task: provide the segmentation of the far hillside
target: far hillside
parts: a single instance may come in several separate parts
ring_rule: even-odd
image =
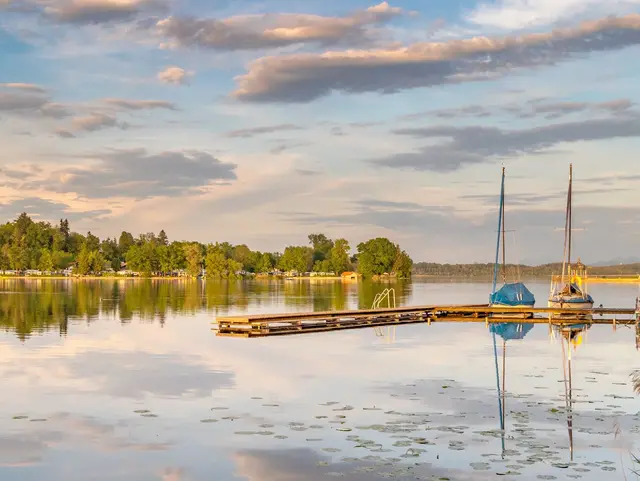
[[[481,277],[492,278],[494,267],[494,263],[454,264],[445,264],[420,262],[414,264],[412,273],[419,276],[450,277]],[[508,274],[512,276],[518,272],[520,277],[546,277],[560,273],[563,264],[557,263],[536,266],[520,265],[510,264],[506,266]],[[588,266],[588,274],[592,276],[617,275],[640,275],[640,263],[633,263],[631,264],[626,264],[607,266]]]

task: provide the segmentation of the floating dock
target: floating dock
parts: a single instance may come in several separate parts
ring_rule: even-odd
[[[440,322],[454,322],[501,323],[505,322],[565,325],[579,323],[583,324],[634,325],[640,322],[640,312],[633,308],[598,308],[586,310],[547,308],[513,308],[491,307],[487,305],[430,305],[405,307],[358,310],[292,313],[218,317],[213,328],[219,336],[242,337],[261,337],[310,333],[364,328]]]

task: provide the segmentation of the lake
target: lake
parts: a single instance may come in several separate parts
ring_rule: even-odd
[[[494,354],[493,336],[484,324],[441,324],[401,326],[379,332],[370,329],[258,339],[220,338],[210,330],[216,315],[360,308],[370,307],[377,292],[394,286],[398,305],[487,302],[490,284],[466,282],[347,283],[324,281],[271,281],[217,282],[129,280],[0,280],[0,374],[3,388],[0,403],[0,477],[3,481],[140,480],[186,481],[215,480],[284,481],[341,479],[356,481],[389,479],[436,480],[636,479],[632,455],[640,455],[640,405],[631,375],[640,365],[634,327],[594,326],[569,346],[545,325],[535,325],[522,340],[506,340],[503,377],[503,341],[498,337]],[[597,303],[609,307],[633,307],[638,286],[594,285],[590,290]],[[570,351],[572,381],[572,430],[568,424],[564,367]],[[527,281],[540,306],[545,304],[549,286],[546,282]],[[500,406],[504,402],[504,430],[501,430]],[[497,392],[504,381],[504,400]]]

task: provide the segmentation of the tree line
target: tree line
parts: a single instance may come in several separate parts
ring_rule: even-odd
[[[413,265],[413,274],[420,275],[438,277],[461,277],[492,278],[494,271],[494,263],[456,264],[444,264],[420,262]],[[520,277],[545,277],[556,275],[562,271],[562,263],[551,263],[537,266],[509,264],[505,266],[509,278]],[[590,275],[637,275],[640,271],[640,264],[629,264],[610,266],[590,266],[588,270]]]
[[[282,253],[253,251],[246,245],[233,245],[227,242],[203,243],[191,241],[170,241],[165,231],[142,234],[135,237],[129,232],[123,231],[118,238],[101,239],[89,231],[86,235],[71,231],[68,220],[62,218],[57,226],[47,222],[35,222],[24,212],[16,220],[0,225],[0,271],[11,271],[23,272],[30,269],[45,272],[58,272],[72,267],[75,275],[95,275],[124,269],[144,275],[175,275],[178,271],[194,277],[206,272],[207,277],[231,279],[244,274],[271,274],[278,271],[304,273],[308,272],[341,274],[354,269],[366,277],[388,274],[404,277],[410,277],[413,262],[406,252],[387,238],[377,238],[358,244],[354,255],[347,239],[332,240],[320,232],[308,235],[308,246],[287,246]]]

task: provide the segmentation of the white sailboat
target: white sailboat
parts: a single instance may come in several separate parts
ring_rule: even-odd
[[[565,224],[565,241],[562,274],[558,276],[553,276],[551,286],[548,307],[553,308],[565,308],[581,310],[588,310],[593,308],[594,300],[588,292],[585,281],[586,275],[586,271],[584,267],[580,262],[572,270],[572,193],[573,171],[571,163],[570,167],[569,186],[568,191]]]

